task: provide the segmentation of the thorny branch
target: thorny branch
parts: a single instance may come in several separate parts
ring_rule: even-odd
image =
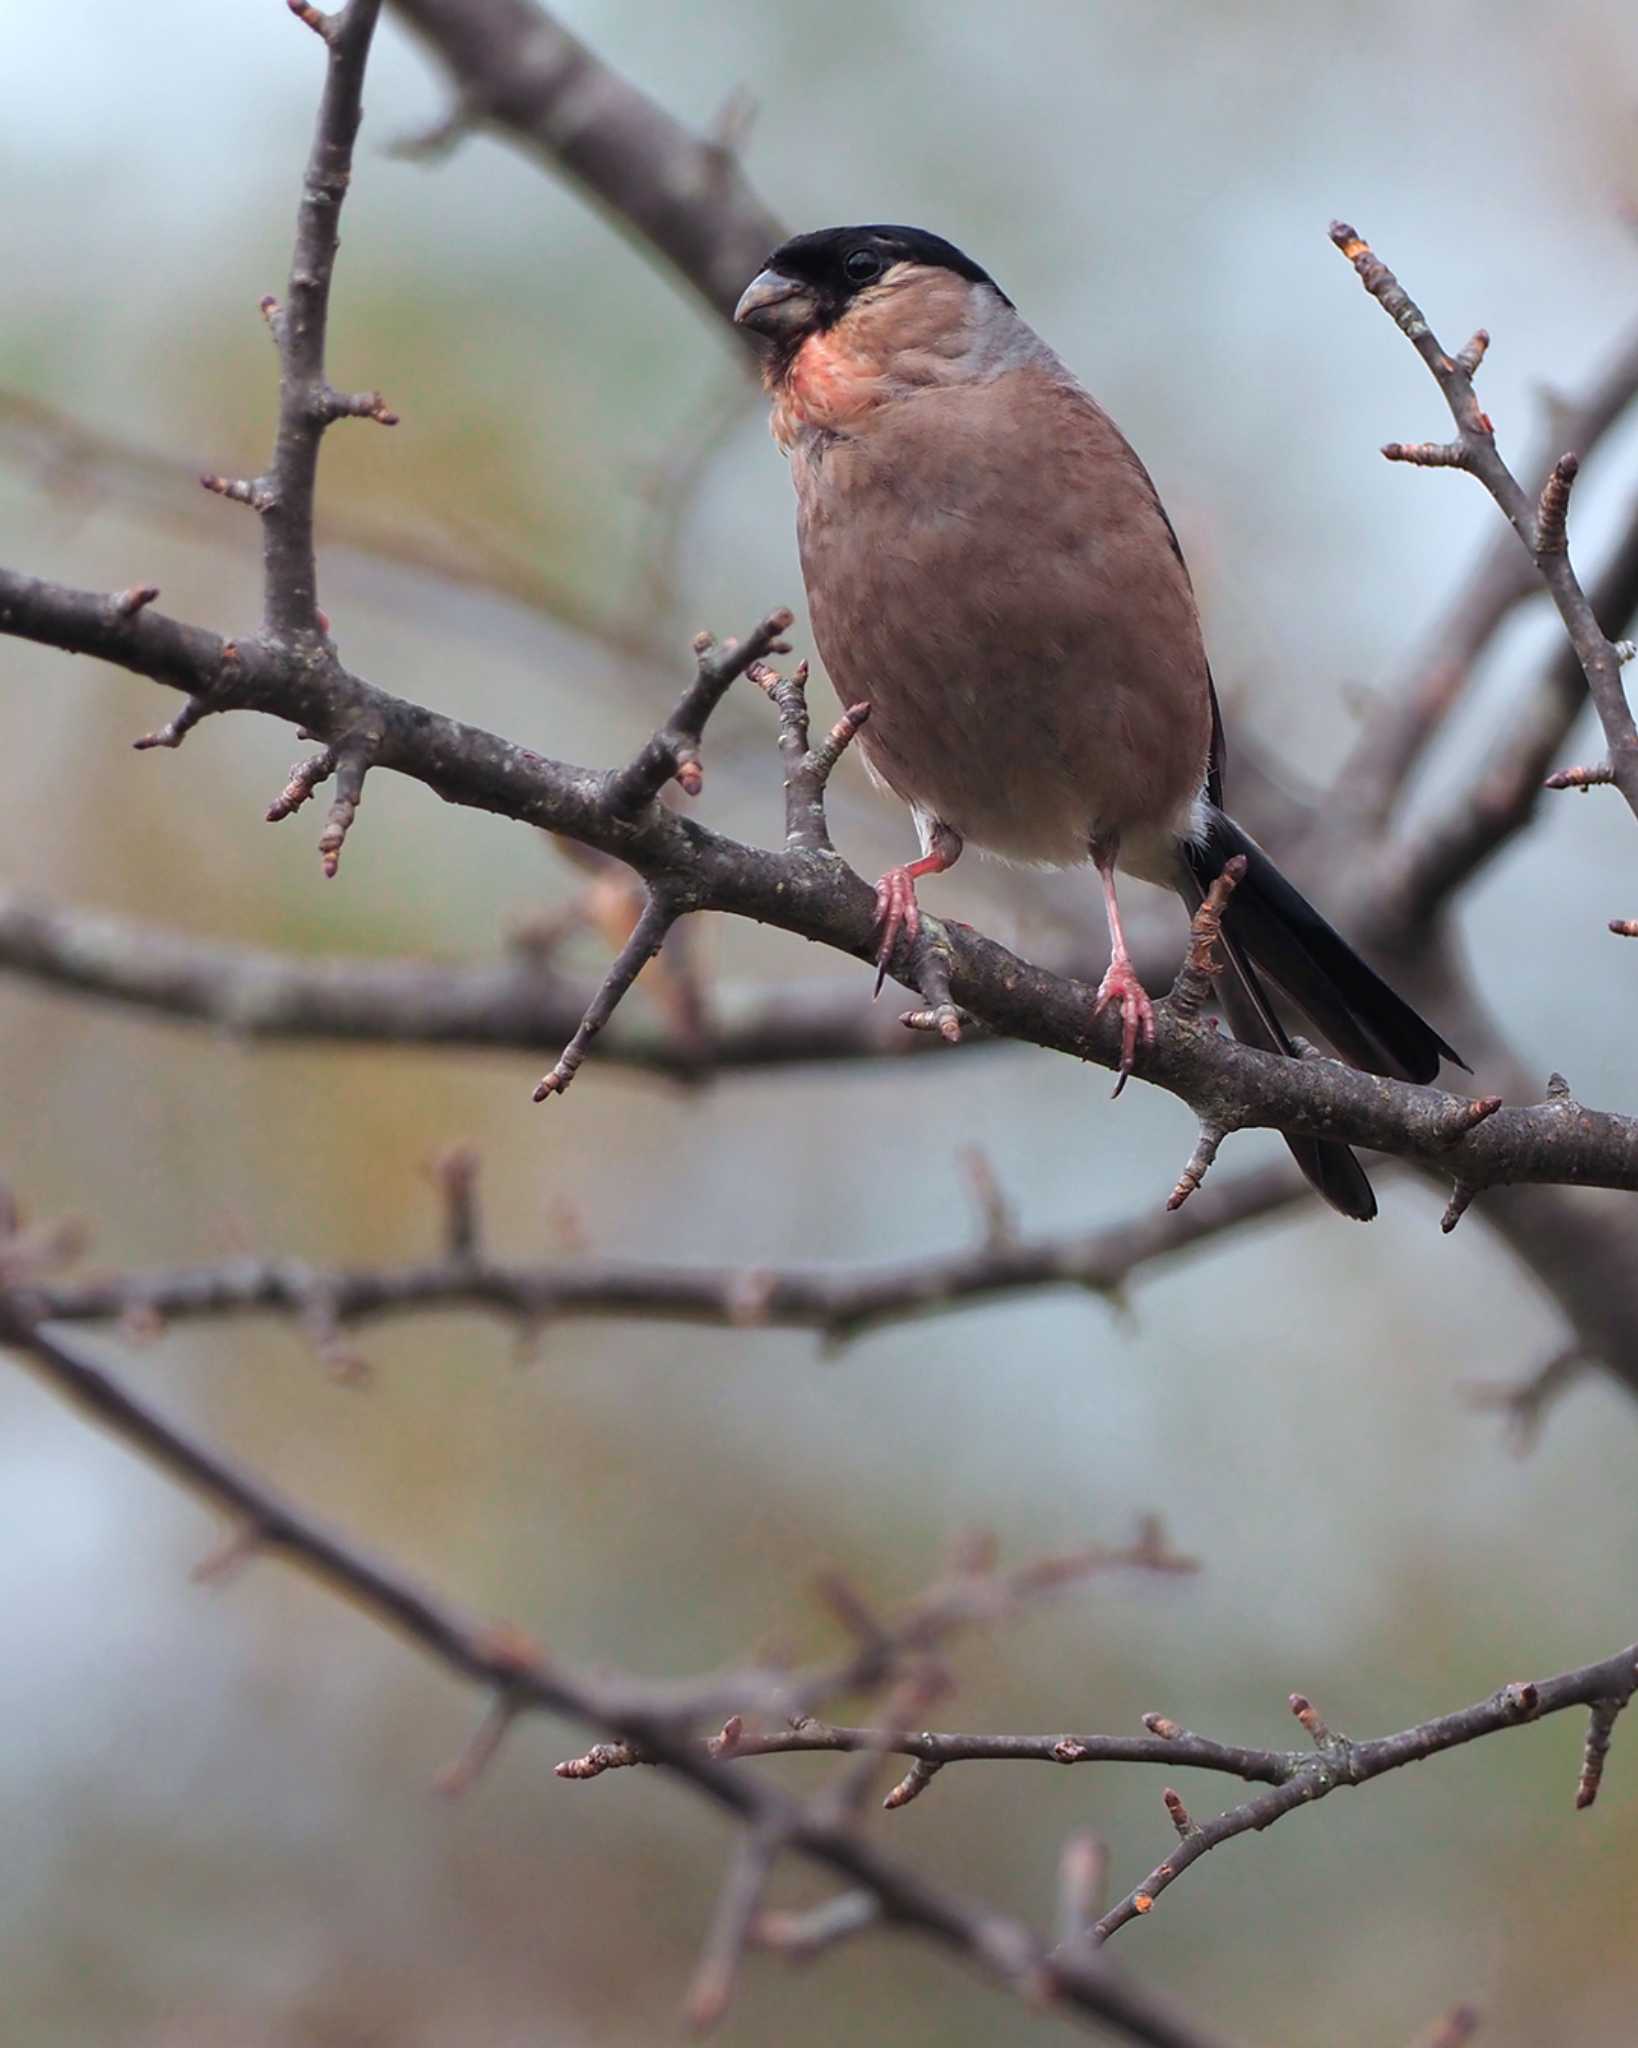
[[[239,647],[216,703],[271,711],[327,740],[363,731],[377,735],[374,764],[418,778],[446,799],[540,825],[620,857],[682,910],[719,909],[751,917],[864,958],[870,954],[875,918],[874,891],[834,855],[758,849],[728,839],[657,804],[635,821],[614,815],[608,801],[610,774],[551,761],[498,737],[391,696],[343,669],[327,646],[294,662],[274,647],[248,642]],[[1231,1130],[1256,1127],[1337,1138],[1398,1156],[1441,1163],[1453,1180],[1471,1191],[1505,1183],[1550,1181],[1638,1189],[1638,1121],[1559,1100],[1503,1109],[1474,1128],[1465,1098],[1362,1074],[1329,1060],[1295,1061],[1259,1053],[1161,1005],[1155,1046],[1144,1057],[1142,1077],[1185,1099],[1203,1122]],[[0,570],[0,631],[104,658],[174,687],[225,674],[220,637],[148,607],[113,628],[102,597]],[[996,1032],[1114,1067],[1118,1058],[1118,1019],[1093,1017],[1093,991],[1028,963],[974,931],[949,925],[937,950],[949,960],[947,1000]]]

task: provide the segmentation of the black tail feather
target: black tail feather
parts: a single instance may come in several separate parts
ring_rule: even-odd
[[[1347,1061],[1367,1071],[1421,1083],[1432,1082],[1445,1058],[1466,1069],[1459,1055],[1361,959],[1282,874],[1254,840],[1222,812],[1213,808],[1204,840],[1185,843],[1186,899],[1195,907],[1231,857],[1244,856],[1247,867],[1226,908],[1221,932],[1230,967],[1223,984],[1224,1011],[1236,1037],[1261,1049],[1290,1055],[1293,1049],[1258,980],[1260,968]],[[1294,1137],[1286,1141],[1307,1179],[1340,1213],[1366,1221],[1377,1207],[1365,1172],[1348,1147],[1338,1142]]]

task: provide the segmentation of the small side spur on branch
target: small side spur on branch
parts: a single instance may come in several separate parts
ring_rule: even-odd
[[[629,764],[608,778],[606,802],[614,817],[636,819],[672,780],[691,798],[700,795],[704,777],[702,751],[705,726],[735,678],[760,667],[765,654],[790,651],[782,637],[793,621],[788,609],[771,612],[743,643],[731,638],[719,647],[711,635],[703,632],[695,638],[696,677],[671,714]],[[643,969],[657,956],[671,927],[689,906],[684,889],[654,880],[635,925],[595,993],[572,1039],[532,1095],[537,1103],[565,1092],[585,1058],[592,1039],[602,1030]]]

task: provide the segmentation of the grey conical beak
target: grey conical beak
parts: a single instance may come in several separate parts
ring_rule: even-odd
[[[814,317],[815,302],[808,288],[777,270],[765,269],[752,280],[738,301],[734,316],[735,323],[767,336],[789,335],[808,325]]]

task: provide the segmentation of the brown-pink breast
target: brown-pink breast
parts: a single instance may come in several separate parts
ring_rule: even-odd
[[[837,359],[820,348],[792,388],[802,394],[787,423],[799,503],[799,538],[816,642],[840,697],[873,705],[862,739],[871,766],[900,796],[980,845],[1013,859],[1065,865],[1084,859],[1093,836],[1119,835],[1130,847],[1179,830],[1202,784],[1211,734],[1207,667],[1190,583],[1147,473],[1108,417],[1067,377],[1032,366],[977,383],[925,387],[898,398],[863,392]]]
[[[772,407],[771,428],[775,439],[788,454],[806,432],[832,433],[857,420],[881,398],[885,379],[869,358],[861,356],[832,331],[812,334],[803,343],[784,378]]]

